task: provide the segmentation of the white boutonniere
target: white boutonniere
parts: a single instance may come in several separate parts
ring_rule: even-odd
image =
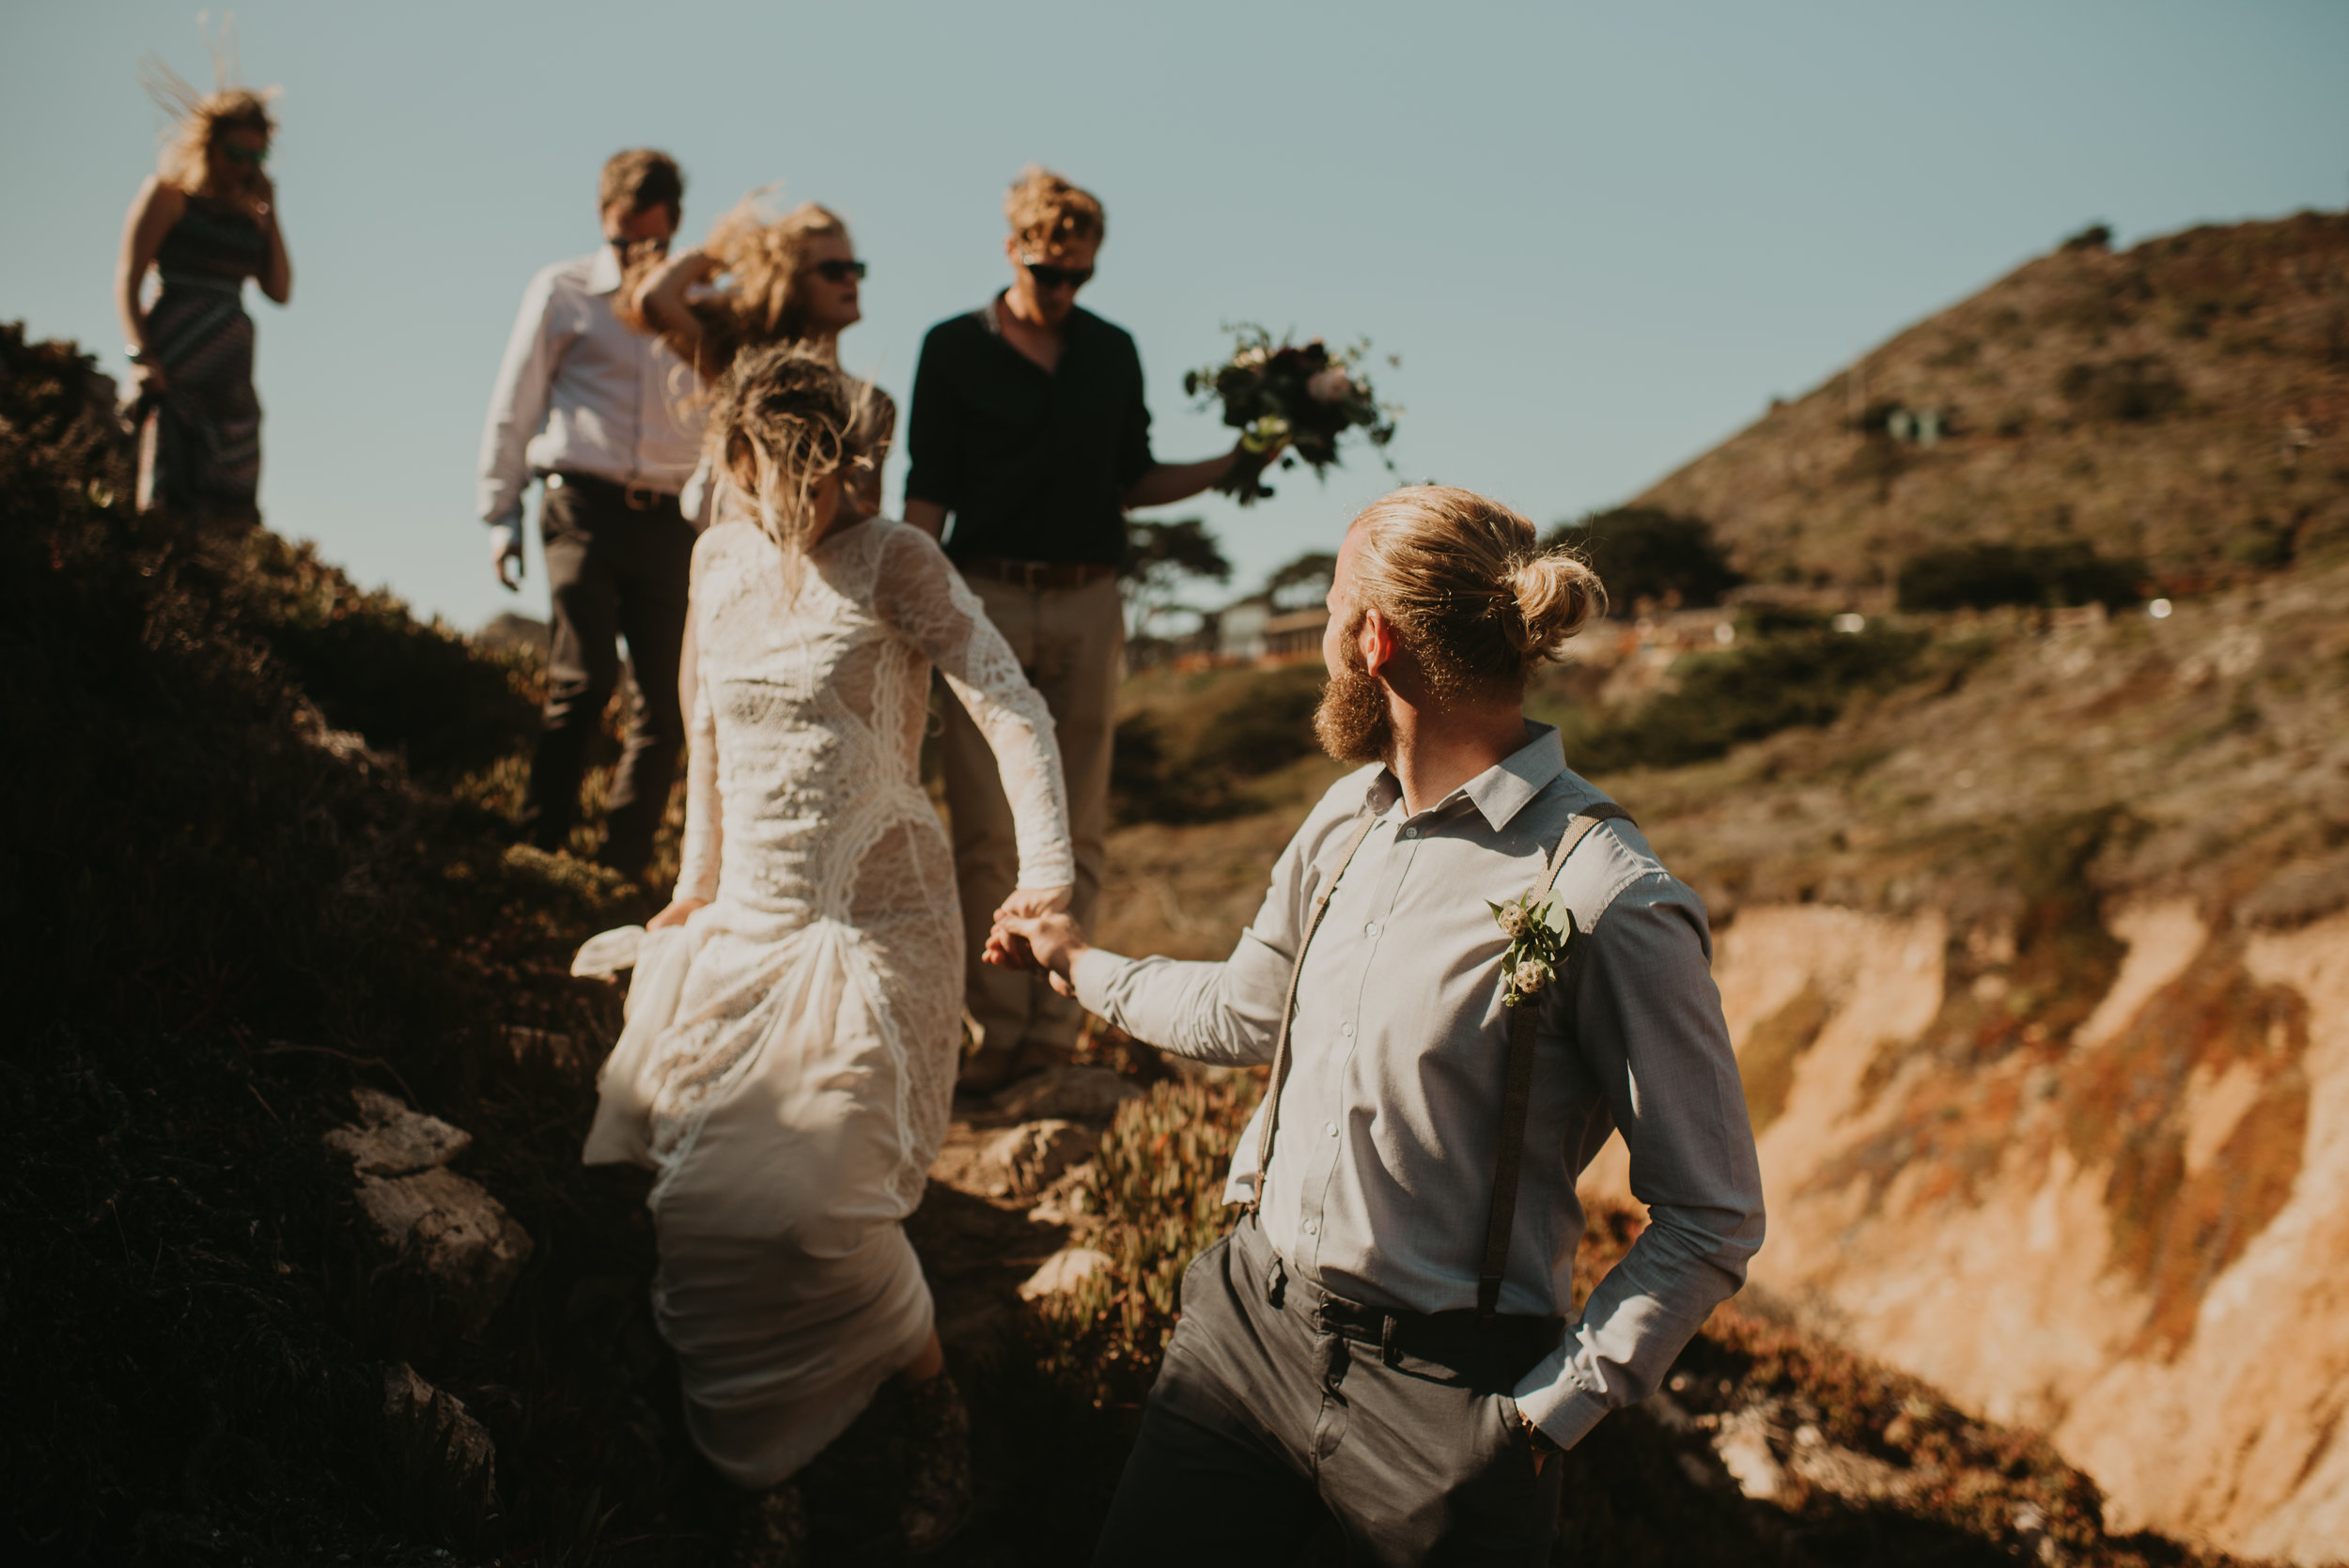
[[[1501,961],[1504,1006],[1515,1006],[1547,989],[1562,972],[1575,932],[1574,919],[1554,895],[1539,897],[1531,890],[1506,904],[1486,903],[1509,944]]]

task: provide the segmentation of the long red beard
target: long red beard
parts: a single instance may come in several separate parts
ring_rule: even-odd
[[[1321,745],[1331,757],[1344,763],[1358,764],[1387,760],[1392,747],[1392,720],[1383,685],[1351,663],[1329,680],[1314,716],[1315,732]]]

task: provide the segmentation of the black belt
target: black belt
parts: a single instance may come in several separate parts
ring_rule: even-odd
[[[616,498],[630,510],[652,511],[678,501],[677,493],[639,485],[628,485],[597,475],[575,471],[553,471],[544,476],[549,489],[574,489]]]
[[[1238,1220],[1235,1243],[1258,1253],[1266,1272],[1268,1299],[1278,1309],[1298,1311],[1325,1331],[1350,1343],[1379,1347],[1380,1358],[1392,1366],[1403,1354],[1457,1368],[1498,1350],[1515,1364],[1530,1365],[1559,1344],[1565,1326],[1563,1317],[1486,1313],[1470,1308],[1430,1313],[1382,1309],[1337,1296],[1290,1274],[1287,1265],[1262,1233],[1259,1216],[1249,1212]]]

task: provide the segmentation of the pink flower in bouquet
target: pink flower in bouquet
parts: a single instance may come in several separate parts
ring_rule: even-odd
[[[1349,396],[1353,390],[1353,384],[1346,370],[1340,366],[1332,365],[1315,374],[1308,379],[1306,388],[1308,396],[1315,401],[1323,403],[1338,403]]]

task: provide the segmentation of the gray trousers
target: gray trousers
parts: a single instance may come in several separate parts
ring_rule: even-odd
[[[1480,1323],[1472,1312],[1397,1318],[1324,1296],[1284,1271],[1252,1216],[1193,1261],[1181,1286],[1181,1313],[1094,1559],[1097,1565],[1289,1565],[1333,1519],[1350,1564],[1546,1564],[1556,1530],[1561,1467],[1553,1457],[1539,1472],[1507,1392],[1558,1341],[1556,1319],[1502,1317]]]

